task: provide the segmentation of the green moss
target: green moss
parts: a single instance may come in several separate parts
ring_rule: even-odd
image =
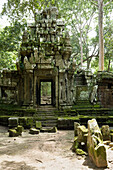
[[[87,153],[81,149],[76,149],[76,153],[77,155],[81,155],[82,156],[83,155],[87,155]]]
[[[77,121],[78,120],[79,122],[79,117],[77,116],[73,117],[58,117],[58,119],[62,119],[71,120],[76,120]]]

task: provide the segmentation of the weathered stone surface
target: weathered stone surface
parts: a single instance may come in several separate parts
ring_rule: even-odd
[[[106,140],[110,140],[110,130],[108,125],[103,125],[101,129],[102,134],[104,142]]]
[[[32,134],[39,134],[40,131],[35,128],[30,128],[30,129],[29,133]]]
[[[75,136],[79,135],[77,133],[78,126],[79,126],[81,125],[77,122],[74,122],[74,136]]]
[[[106,149],[103,143],[103,140],[101,132],[97,123],[95,119],[91,119],[93,120],[89,120],[88,123],[88,135],[87,144],[88,152],[90,159],[94,162],[97,167],[107,167]]]

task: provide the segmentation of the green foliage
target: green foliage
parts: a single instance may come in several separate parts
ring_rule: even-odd
[[[16,21],[12,26],[7,26],[0,31],[0,70],[4,68],[11,69],[15,69],[16,67],[15,65],[16,59],[18,56],[19,45],[21,40],[22,29],[26,26],[26,24],[25,22],[22,26],[19,22]]]

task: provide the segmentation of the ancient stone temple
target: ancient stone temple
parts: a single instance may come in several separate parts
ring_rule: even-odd
[[[16,103],[22,105],[29,106],[38,107],[42,105],[52,105],[53,107],[60,108],[67,106],[71,106],[75,101],[74,77],[73,66],[70,61],[70,59],[72,48],[70,42],[70,38],[68,32],[65,31],[65,26],[63,22],[57,18],[58,16],[58,12],[56,7],[47,8],[37,15],[35,23],[29,24],[23,34],[22,41],[20,48],[19,57],[19,61],[17,64],[17,71],[3,71],[0,81],[0,93],[1,101],[4,102]],[[45,93],[44,89],[47,89]]]

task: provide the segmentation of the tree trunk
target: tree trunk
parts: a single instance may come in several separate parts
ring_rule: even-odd
[[[110,67],[111,61],[109,58],[108,69],[108,73],[110,71]]]
[[[98,0],[99,15],[99,71],[103,71],[104,69],[104,49],[103,34],[103,0]]]
[[[81,55],[81,68],[83,65],[83,49],[82,36],[82,31],[80,29],[80,43]]]

